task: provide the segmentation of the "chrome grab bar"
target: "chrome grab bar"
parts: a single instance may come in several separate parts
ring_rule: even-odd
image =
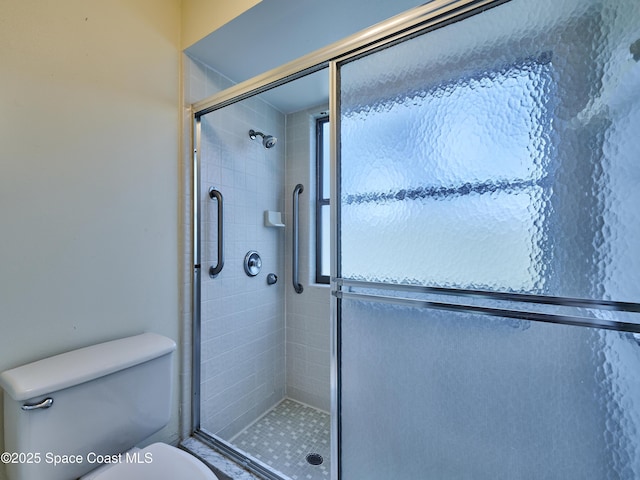
[[[223,241],[223,197],[220,191],[212,187],[209,190],[209,196],[213,201],[214,197],[217,201],[218,210],[217,214],[218,220],[217,231],[218,229],[217,254],[217,264],[210,267],[209,272],[210,277],[214,278],[222,271],[224,264]]]
[[[30,411],[40,409],[45,409],[50,408],[53,404],[53,398],[49,397],[36,404],[23,404],[20,408],[24,411]]]
[[[298,282],[299,264],[298,266],[299,260],[298,256],[299,248],[299,194],[303,192],[304,188],[302,184],[297,184],[293,192],[293,238],[292,245],[293,243],[292,262],[292,281],[294,289],[300,295],[303,291],[303,286]]]

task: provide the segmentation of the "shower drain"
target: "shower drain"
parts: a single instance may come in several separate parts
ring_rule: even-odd
[[[319,454],[315,453],[311,453],[306,456],[306,460],[309,464],[314,465],[319,465],[323,463],[323,457]]]

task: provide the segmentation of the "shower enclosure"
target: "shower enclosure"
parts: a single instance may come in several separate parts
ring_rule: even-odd
[[[331,269],[331,477],[335,479],[497,478],[632,479],[640,477],[640,193],[640,142],[640,5],[635,1],[442,1],[432,2],[344,42],[228,90],[193,107],[201,145],[209,118],[218,118],[221,130],[213,129],[210,148],[224,161],[248,161],[253,148],[265,163],[259,177],[271,175],[271,162],[287,162],[294,157],[277,152],[282,138],[294,146],[288,115],[280,127],[262,122],[245,102],[276,88],[330,70],[329,110],[332,132]],[[292,298],[297,297],[291,281],[260,285],[242,274],[225,286],[220,278],[194,280],[213,297],[233,285],[247,285],[264,303],[254,304],[252,294],[211,305],[212,318],[231,316],[230,322],[201,327],[218,330],[241,324],[246,329],[213,345],[202,344],[202,367],[225,379],[229,398],[244,398],[246,415],[233,413],[216,400],[210,414],[224,424],[214,436],[232,435],[290,391],[278,368],[299,369],[279,347],[288,341],[289,308],[296,317],[296,306],[285,303],[285,320],[269,295],[284,287]],[[254,245],[256,239],[242,229],[234,257],[242,258],[248,249],[264,250],[263,271],[293,271],[287,248]],[[287,203],[299,180],[292,174],[274,194],[261,194],[261,181],[238,180],[247,190],[256,189],[261,209],[292,211]],[[235,338],[248,338],[257,342],[239,356],[209,361]],[[280,139],[272,150],[243,138],[251,128],[269,132]],[[235,309],[239,305],[258,311],[267,324],[244,323]],[[266,231],[275,244],[285,244],[294,232]],[[229,108],[246,109],[249,119],[238,122],[224,113]],[[215,223],[200,234],[204,244],[217,238]],[[301,227],[300,248],[309,248],[309,230]],[[243,384],[252,384],[260,394],[238,395]],[[229,125],[238,126],[237,141],[223,132]],[[260,230],[260,212],[255,212],[251,233]],[[225,145],[235,143],[241,154],[228,155]],[[209,184],[224,175],[213,166]],[[199,202],[211,202],[203,183]],[[210,431],[201,417],[195,428]],[[204,146],[198,168],[204,172]],[[217,252],[215,239],[207,251]]]
[[[310,239],[314,191],[313,140],[307,133],[315,127],[315,119],[328,109],[328,76],[325,69],[314,76],[198,114],[194,123],[195,139],[194,187],[198,200],[195,211],[196,225],[194,297],[197,344],[200,350],[194,380],[199,387],[195,392],[194,422],[202,433],[215,439],[218,447],[268,478],[291,477],[326,478],[330,468],[330,306],[328,285],[315,285],[312,281]],[[295,87],[317,92],[284,105],[279,97],[290,98]],[[322,456],[321,464],[313,465],[306,460],[309,454]]]

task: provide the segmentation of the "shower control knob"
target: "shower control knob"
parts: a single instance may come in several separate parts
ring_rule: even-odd
[[[260,271],[262,266],[262,262],[259,253],[256,251],[249,251],[246,255],[244,261],[244,270],[248,276],[256,276]]]

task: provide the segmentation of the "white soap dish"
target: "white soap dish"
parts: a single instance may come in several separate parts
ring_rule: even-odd
[[[285,227],[285,226],[282,220],[282,212],[270,211],[266,210],[268,211],[264,211],[264,223],[265,227],[276,227],[281,228]]]

